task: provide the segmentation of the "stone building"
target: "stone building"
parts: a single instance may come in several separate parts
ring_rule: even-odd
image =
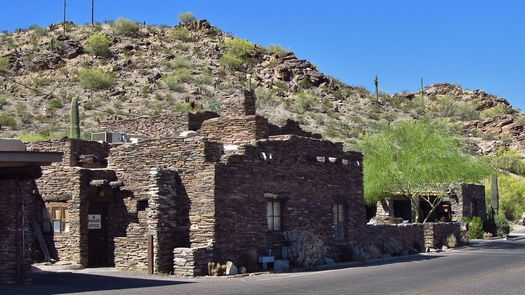
[[[462,183],[450,187],[447,192],[444,192],[445,196],[436,209],[430,216],[428,220],[430,222],[440,221],[445,222],[458,222],[464,217],[472,218],[474,216],[478,216],[483,220],[487,220],[487,212],[485,202],[485,188],[483,185]],[[380,218],[388,216],[401,218],[404,220],[411,220],[411,210],[412,210],[410,201],[407,197],[397,196],[383,202],[378,202],[376,216]],[[428,202],[420,199],[420,209],[422,213],[422,217],[427,217],[432,208]],[[438,197],[438,192],[426,192],[427,195],[430,199]]]
[[[107,131],[127,134],[141,140],[110,146],[106,143],[68,139],[36,142],[29,145],[32,150],[44,151],[57,150],[64,153],[64,160],[49,167],[44,171],[45,177],[39,180],[40,192],[47,206],[41,220],[52,254],[57,259],[70,261],[86,266],[112,265],[120,269],[148,269],[185,275],[207,274],[207,263],[232,261],[236,265],[248,265],[256,257],[271,254],[280,259],[285,241],[282,232],[294,229],[306,229],[318,235],[328,244],[360,241],[366,222],[362,178],[362,154],[355,152],[344,152],[341,144],[323,140],[316,135],[300,130],[296,123],[289,121],[285,127],[274,126],[255,112],[255,97],[251,91],[237,90],[221,94],[230,97],[231,104],[222,106],[221,116],[208,113],[203,114],[150,117],[110,122],[105,125]]]
[[[32,254],[30,250],[35,242],[35,233],[30,223],[39,216],[42,209],[42,203],[35,180],[42,176],[41,166],[49,165],[53,162],[61,160],[62,154],[55,152],[49,152],[43,153],[26,151],[25,145],[20,140],[0,139],[0,201],[0,284],[10,284],[15,283],[22,284],[31,283],[31,274]]]

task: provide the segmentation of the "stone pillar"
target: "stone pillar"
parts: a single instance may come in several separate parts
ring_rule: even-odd
[[[30,221],[29,216],[33,211],[33,202],[32,189],[35,185],[33,180],[19,181],[16,178],[0,180],[0,187],[2,187],[0,209],[0,284],[27,284],[31,283],[31,266],[32,262],[29,244],[31,245],[33,237],[33,232],[30,226]]]
[[[176,198],[177,173],[170,170],[161,170],[154,168],[150,170],[149,192],[150,196],[148,203],[149,207],[148,212],[148,233],[153,235],[154,259],[154,271],[167,272],[171,273],[173,270],[173,250],[176,244],[174,237],[174,233],[176,226],[177,209]]]

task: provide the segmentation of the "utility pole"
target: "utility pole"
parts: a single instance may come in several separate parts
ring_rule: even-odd
[[[65,30],[66,14],[66,0],[64,0],[63,15],[63,34],[65,37]]]
[[[91,13],[92,15],[91,20],[91,24],[94,25],[94,0],[90,1],[92,2],[92,13]]]

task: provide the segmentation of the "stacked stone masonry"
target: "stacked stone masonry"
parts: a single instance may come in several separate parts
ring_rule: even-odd
[[[103,207],[106,213],[102,224],[107,242],[104,246],[102,265],[113,265],[119,269],[148,270],[148,234],[153,236],[153,262],[155,271],[170,272],[180,275],[207,275],[207,262],[231,262],[242,267],[254,255],[265,255],[270,249],[277,258],[282,258],[281,248],[287,244],[283,237],[283,231],[302,229],[314,232],[328,244],[352,242],[361,245],[378,242],[389,236],[403,237],[403,246],[419,241],[424,244],[431,235],[433,246],[441,240],[442,230],[425,231],[425,227],[420,225],[367,227],[363,194],[362,153],[344,152],[342,144],[323,140],[301,130],[295,122],[289,122],[283,127],[269,125],[266,119],[255,115],[255,98],[251,92],[236,89],[222,95],[238,97],[231,105],[223,105],[221,117],[210,113],[141,118],[104,123],[104,131],[117,132],[150,138],[136,142],[113,145],[69,139],[34,143],[29,146],[32,150],[64,151],[65,162],[45,168],[43,177],[38,182],[44,202],[67,202],[70,218],[70,232],[46,236],[58,260],[69,260],[85,266],[92,265],[97,254],[90,245],[90,236],[98,231],[89,228],[88,215]],[[281,226],[280,230],[269,230],[267,220],[268,202],[279,202],[282,207]],[[341,239],[334,239],[333,214],[334,204],[340,204],[345,208],[343,221],[344,235]],[[186,136],[178,136],[189,130],[197,132]],[[96,160],[87,164],[87,155]]]

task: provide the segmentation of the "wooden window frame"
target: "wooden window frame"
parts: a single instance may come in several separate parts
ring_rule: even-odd
[[[61,234],[65,233],[69,233],[70,229],[70,223],[69,212],[67,203],[60,203],[55,202],[51,203],[46,203],[46,205],[43,209],[43,232],[48,233]]]

